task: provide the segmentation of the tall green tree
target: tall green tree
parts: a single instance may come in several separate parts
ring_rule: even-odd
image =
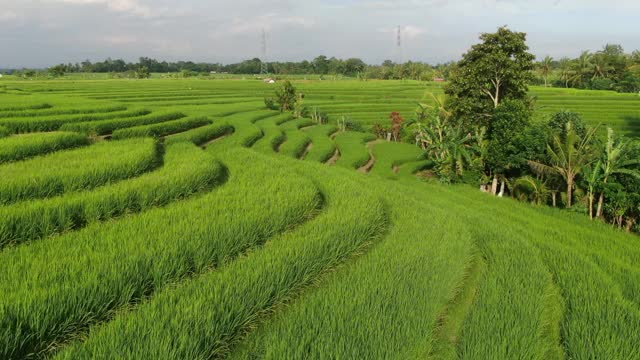
[[[278,105],[281,112],[290,111],[294,110],[297,100],[297,94],[296,89],[288,79],[283,85],[275,90],[275,100]]]
[[[527,97],[528,85],[534,78],[532,71],[535,67],[535,56],[528,52],[525,33],[512,31],[505,27],[501,27],[494,33],[485,33],[480,36],[481,43],[472,46],[455,68],[445,89],[445,93],[449,96],[450,102],[448,106],[452,111],[454,117],[468,132],[478,126],[488,128],[488,139],[492,138],[491,128],[498,108],[507,100],[516,100],[526,101]],[[496,195],[499,173],[494,169],[486,169],[493,178],[491,192]]]
[[[534,62],[535,56],[528,52],[525,33],[512,31],[505,27],[500,27],[496,33],[485,33],[480,36],[482,42],[473,46],[463,57],[453,72],[449,82],[445,88],[445,93],[450,96],[453,102],[451,107],[455,117],[470,123],[488,125],[493,109],[497,108],[506,99],[523,99],[527,97],[528,85],[533,79],[532,71],[535,66]]]
[[[567,187],[567,207],[572,208],[573,194],[575,184],[576,176],[582,173],[586,166],[590,165],[594,159],[594,155],[591,148],[591,142],[596,130],[595,128],[589,129],[587,133],[584,137],[580,137],[573,127],[570,121],[566,126],[566,130],[565,134],[558,134],[554,136],[552,143],[547,145],[548,159],[548,164],[536,161],[528,161],[534,171],[542,175],[558,175],[564,179]]]
[[[530,142],[537,139],[528,137],[527,130],[530,125],[530,121],[532,113],[530,105],[520,100],[507,100],[496,109],[488,133],[489,144],[488,145],[485,163],[492,173],[502,180],[500,194],[504,194],[505,179],[510,176],[515,177],[519,176],[522,168],[526,167],[528,161],[533,154],[529,154],[526,148]],[[539,145],[544,150],[545,142]]]

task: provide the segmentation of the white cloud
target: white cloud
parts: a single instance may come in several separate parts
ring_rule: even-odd
[[[225,30],[233,34],[238,34],[257,33],[263,29],[267,31],[271,31],[277,28],[289,27],[310,28],[315,24],[315,20],[301,16],[281,16],[275,13],[271,13],[249,18],[238,17],[234,18],[229,26]]]
[[[151,17],[157,14],[158,12],[153,10],[152,8],[142,4],[137,0],[52,0],[54,1],[68,4],[81,5],[101,5],[106,6],[109,10],[142,17]]]
[[[134,44],[139,42],[141,40],[137,37],[131,36],[107,36],[103,39],[106,44],[117,46],[120,45],[129,45]]]
[[[14,12],[10,10],[0,10],[0,22],[10,21],[16,19],[17,19],[18,15]]]

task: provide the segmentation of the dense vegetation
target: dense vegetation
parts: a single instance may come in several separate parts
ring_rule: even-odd
[[[595,52],[583,51],[579,57],[573,59],[565,57],[557,60],[547,56],[537,63],[536,82],[544,86],[565,87],[599,90],[614,90],[620,92],[627,92],[636,93],[640,91],[640,50],[636,50],[631,53],[625,53],[621,45],[613,44],[607,44],[600,50]]]
[[[502,28],[469,50],[445,84],[414,81],[295,81],[270,84],[259,81],[210,81],[194,79],[71,81],[2,81],[7,92],[0,94],[0,306],[0,358],[123,359],[293,358],[398,359],[430,358],[513,359],[632,359],[640,342],[640,251],[637,236],[615,228],[637,229],[637,202],[639,97],[615,92],[529,87],[535,62],[527,52],[525,35]],[[501,64],[498,81],[489,64]]]

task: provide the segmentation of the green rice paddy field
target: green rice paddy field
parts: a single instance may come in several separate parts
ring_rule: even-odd
[[[410,118],[417,102],[441,91],[440,85],[397,81],[298,81],[294,84],[305,93],[305,104],[330,113],[331,122],[323,125],[265,109],[263,99],[272,93],[273,85],[247,80],[155,80],[1,81],[0,91],[0,359],[46,358],[69,359],[640,359],[640,243],[638,238],[572,213],[491,197],[467,186],[446,186],[420,179],[413,174],[431,164],[415,146],[375,140],[370,134],[338,131],[335,121],[342,114],[366,125],[386,120],[392,110]],[[640,134],[640,96],[603,92],[534,88],[539,116],[561,109],[579,111],[589,123],[607,125],[631,135]]]

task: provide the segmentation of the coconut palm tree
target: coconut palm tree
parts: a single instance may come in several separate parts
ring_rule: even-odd
[[[593,160],[594,156],[590,148],[591,141],[597,129],[593,128],[588,131],[586,135],[582,138],[577,134],[571,122],[568,122],[566,126],[566,134],[554,136],[553,143],[547,145],[547,150],[549,157],[549,164],[544,164],[539,162],[533,161],[528,162],[532,169],[536,172],[542,175],[556,174],[562,177],[567,186],[567,207],[571,208],[576,176],[582,172],[585,166],[589,165]]]
[[[633,159],[632,154],[633,149],[631,140],[621,138],[617,139],[612,128],[607,128],[607,142],[604,149],[603,160],[601,161],[602,183],[606,185],[611,175],[616,174],[626,174],[640,179],[640,172],[630,167],[640,165],[640,159]],[[596,217],[601,217],[604,200],[604,191],[601,191],[598,202]]]
[[[606,57],[603,54],[599,53],[593,56],[592,66],[593,72],[592,79],[602,78],[606,78],[609,72],[613,70],[613,68],[607,61]]]
[[[602,164],[601,160],[597,160],[599,161],[593,166],[589,166],[585,167],[584,171],[584,175],[587,185],[587,192],[589,212],[590,219],[594,219],[594,204],[596,188],[602,180]]]
[[[559,59],[560,74],[561,80],[563,80],[565,84],[565,87],[568,88],[568,84],[571,79],[573,74],[572,69],[572,63],[570,59],[566,57]]]
[[[546,203],[551,192],[550,192],[545,181],[538,177],[527,176],[519,177],[514,183],[513,192],[515,196],[521,200],[527,200],[534,204],[541,205]]]
[[[546,56],[539,65],[539,68],[544,80],[545,87],[549,86],[548,85],[548,77],[552,70],[552,66],[553,58],[549,56]]]
[[[577,84],[582,85],[584,80],[589,78],[593,68],[593,55],[588,51],[583,51],[579,57],[573,63],[573,75],[571,79],[572,83],[575,85]]]

